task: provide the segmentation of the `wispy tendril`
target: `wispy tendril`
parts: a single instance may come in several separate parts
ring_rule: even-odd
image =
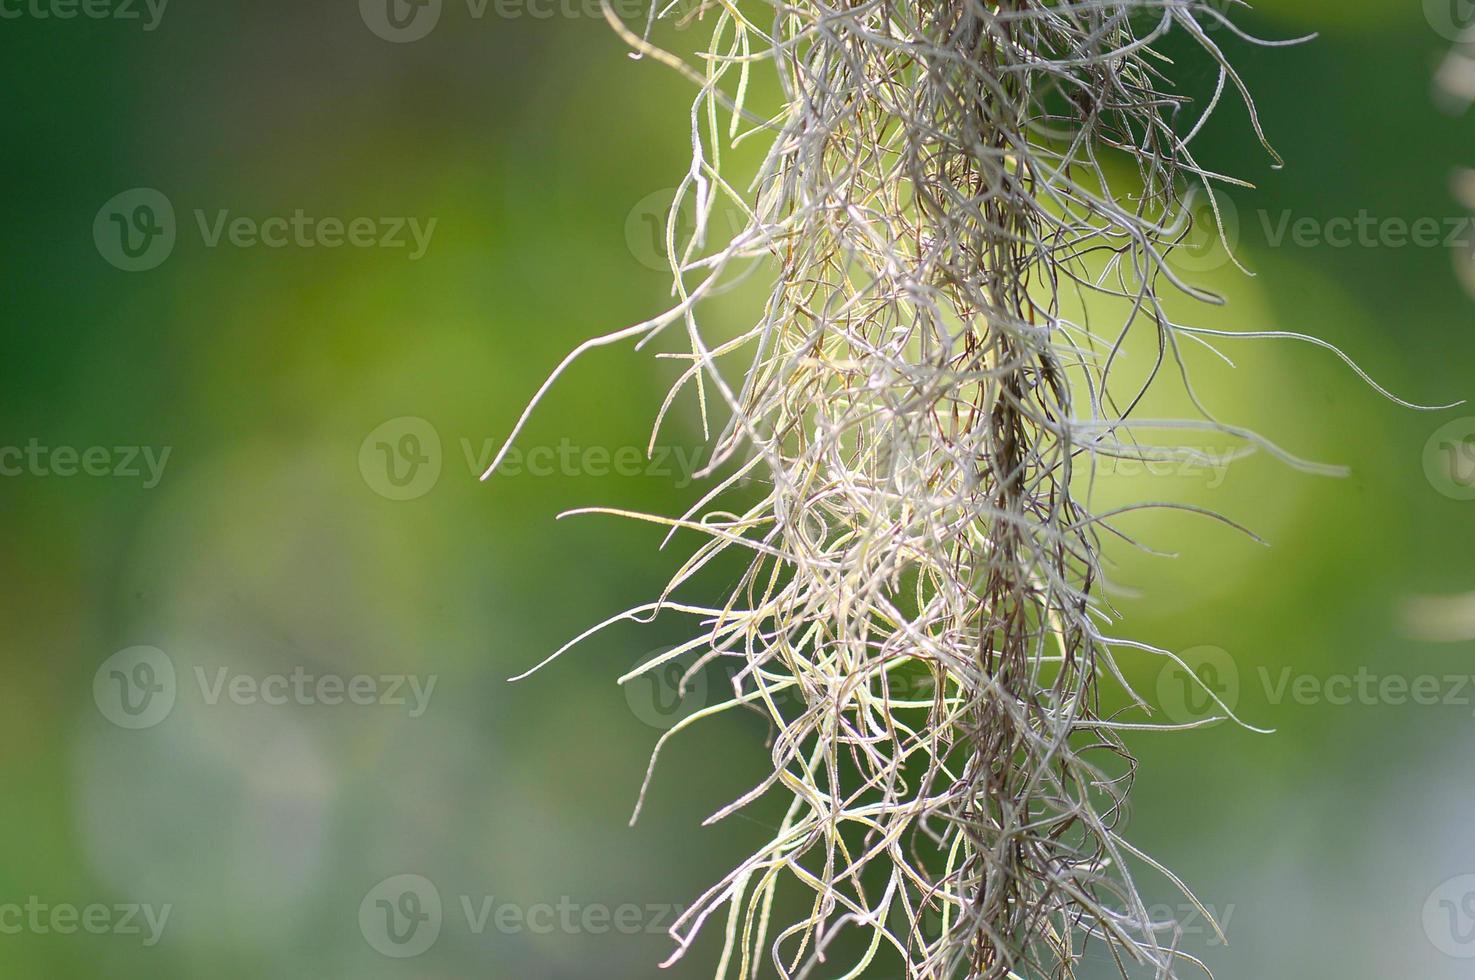
[[[1196,451],[1161,446],[1161,431],[1206,429],[1298,462],[1255,434],[1217,421],[1192,393],[1183,351],[1234,336],[1175,322],[1163,306],[1169,291],[1219,303],[1171,262],[1216,185],[1239,183],[1200,164],[1192,144],[1212,112],[1235,96],[1265,143],[1255,104],[1220,43],[1247,40],[1218,3],[1194,0],[932,1],[707,0],[697,10],[656,7],[644,35],[605,14],[638,54],[674,68],[699,87],[690,115],[692,161],[672,207],[665,242],[676,303],[659,317],[586,342],[561,365],[533,402],[579,354],[607,343],[680,339],[682,369],[660,414],[689,392],[712,440],[711,488],[681,517],[619,513],[702,539],[659,599],[604,622],[686,614],[697,623],[690,641],[638,669],[627,681],[695,651],[694,673],[720,661],[735,665],[730,695],[676,726],[660,743],[719,711],[756,710],[770,721],[772,774],[710,818],[717,822],[770,795],[788,801],[774,836],[701,897],[673,929],[679,959],[714,919],[725,920],[719,976],[968,978],[1069,977],[1087,949],[1166,978],[1198,965],[1142,900],[1133,874],[1148,868],[1181,883],[1122,836],[1121,819],[1135,767],[1122,733],[1162,725],[1103,708],[1103,686],[1114,685],[1136,709],[1149,710],[1117,660],[1127,652],[1177,661],[1173,653],[1108,635],[1113,612],[1102,599],[1101,536],[1122,533],[1088,506],[1093,467],[1108,457],[1191,459]],[[761,313],[735,336],[703,330],[702,301],[752,272],[772,277]],[[1194,104],[1173,87],[1172,64],[1152,47],[1172,31],[1189,36],[1218,77],[1211,97]],[[1135,417],[1146,386],[1165,372],[1181,377],[1201,415],[1178,422]],[[746,555],[746,573],[723,600],[677,599],[699,570],[731,552]],[[711,23],[707,48],[681,58],[651,40],[666,17]],[[1127,336],[1148,335],[1156,362],[1129,384],[1117,377]],[[762,163],[739,179],[722,154],[741,140],[762,140]],[[729,238],[709,220],[720,204],[747,217]]]

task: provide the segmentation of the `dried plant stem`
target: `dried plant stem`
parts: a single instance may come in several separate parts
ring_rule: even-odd
[[[756,711],[771,723],[771,775],[710,818],[716,822],[772,794],[789,802],[774,837],[701,897],[673,930],[679,959],[714,915],[728,915],[718,976],[970,978],[1068,977],[1091,946],[1162,979],[1198,962],[1177,947],[1177,926],[1153,920],[1130,869],[1166,871],[1130,844],[1119,828],[1135,767],[1121,732],[1192,727],[1135,722],[1102,709],[1101,686],[1116,685],[1127,703],[1147,710],[1116,660],[1121,650],[1180,664],[1174,653],[1106,635],[1113,610],[1101,599],[1101,534],[1122,532],[1088,507],[1091,472],[1100,459],[1198,459],[1197,453],[1138,440],[1153,431],[1211,431],[1315,470],[1256,435],[1203,416],[1176,422],[1133,417],[1146,386],[1166,368],[1189,385],[1184,350],[1238,335],[1175,323],[1161,301],[1169,290],[1217,303],[1182,277],[1168,259],[1190,230],[1193,198],[1231,180],[1199,166],[1190,144],[1228,90],[1239,92],[1259,135],[1254,102],[1205,23],[1237,31],[1215,3],[1192,0],[862,0],[833,7],[824,0],[708,1],[686,16],[711,21],[711,43],[689,63],[606,16],[637,52],[677,70],[699,87],[691,112],[692,163],[671,211],[666,243],[676,304],[662,316],[588,342],[554,371],[598,345],[684,333],[683,369],[660,415],[688,390],[713,430],[712,488],[679,519],[612,511],[702,538],[660,598],[599,625],[675,612],[701,621],[691,640],[626,676],[624,682],[694,652],[688,676],[719,661],[734,665],[731,696],[678,724],[655,748],[701,719],[735,708]],[[708,339],[697,314],[703,300],[753,270],[770,272],[773,285],[761,315],[736,337]],[[1151,47],[1174,29],[1194,40],[1218,74],[1214,95],[1196,115],[1163,74],[1172,66]],[[718,557],[742,551],[749,563],[735,590],[717,605],[676,600],[675,593]],[[744,193],[724,166],[721,148],[744,138],[765,140],[766,152]],[[1157,357],[1146,379],[1127,386],[1115,378],[1127,336],[1146,332]],[[719,200],[747,216],[732,239],[706,245]],[[755,107],[752,74],[763,68],[777,80],[777,104]]]

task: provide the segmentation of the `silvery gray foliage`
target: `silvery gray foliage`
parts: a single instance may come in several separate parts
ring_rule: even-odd
[[[1147,711],[1118,657],[1181,662],[1172,652],[1109,635],[1114,612],[1102,597],[1101,540],[1121,512],[1090,508],[1091,469],[1105,458],[1193,458],[1195,450],[1162,447],[1163,434],[1208,430],[1314,470],[1253,433],[1217,420],[1194,396],[1198,419],[1141,419],[1135,409],[1154,378],[1175,374],[1192,394],[1184,353],[1241,337],[1308,336],[1211,330],[1174,320],[1162,301],[1170,292],[1220,302],[1179,273],[1170,257],[1194,230],[1195,213],[1216,224],[1215,186],[1240,184],[1197,160],[1193,141],[1216,108],[1236,97],[1265,144],[1251,94],[1220,45],[1256,42],[1229,21],[1222,0],[1025,0],[901,3],[896,0],[714,0],[656,9],[643,36],[605,13],[638,56],[675,69],[698,88],[689,119],[693,160],[672,206],[666,244],[676,302],[661,316],[585,342],[544,382],[528,412],[574,359],[600,345],[677,339],[680,371],[660,415],[684,392],[695,397],[713,447],[709,489],[679,518],[596,509],[699,535],[701,542],[659,598],[589,629],[668,613],[692,618],[693,638],[644,665],[625,681],[695,652],[694,673],[720,660],[734,664],[728,695],[675,726],[660,743],[717,712],[749,708],[770,720],[772,774],[711,817],[715,823],[772,794],[789,802],[774,836],[701,897],[673,929],[678,960],[707,925],[724,930],[718,977],[1069,977],[1087,949],[1163,978],[1200,966],[1141,899],[1134,874],[1147,868],[1182,883],[1127,840],[1119,826],[1135,766],[1122,738],[1131,729],[1196,727],[1135,721],[1101,707],[1107,684]],[[745,330],[718,336],[705,327],[702,302],[753,273],[772,281],[762,311]],[[1194,103],[1175,91],[1172,64],[1152,47],[1172,31],[1188,36],[1218,76],[1211,99]],[[718,602],[678,597],[698,570],[734,551],[747,556],[747,572]],[[712,29],[706,49],[681,58],[651,40],[671,16]],[[1126,383],[1118,375],[1124,343],[1143,333],[1156,363]],[[745,140],[762,142],[761,164],[740,176],[723,155]],[[747,216],[731,237],[708,222],[719,204]],[[842,962],[835,940],[860,933]]]

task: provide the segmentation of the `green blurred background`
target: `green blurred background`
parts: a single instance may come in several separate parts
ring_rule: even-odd
[[[597,474],[639,446],[676,366],[618,346],[589,356],[554,390],[523,436],[523,448],[576,446],[575,465],[477,483],[470,463],[501,439],[546,371],[581,340],[653,314],[668,296],[654,261],[652,221],[687,165],[689,88],[656,64],[632,62],[605,24],[589,16],[504,16],[448,0],[434,31],[409,43],[380,38],[354,2],[175,3],[158,18],[44,18],[16,3],[0,21],[4,196],[0,447],[91,448],[170,451],[160,477],[65,475],[65,456],[0,477],[5,672],[0,687],[0,973],[7,977],[627,978],[710,976],[719,929],[667,975],[655,969],[670,947],[648,906],[687,904],[766,833],[758,822],[698,825],[765,770],[764,728],[742,717],[716,721],[670,746],[639,826],[625,827],[650,748],[683,707],[657,682],[620,689],[614,678],[685,635],[678,620],[614,627],[530,681],[506,683],[587,626],[654,595],[679,560],[655,529],[593,516],[556,522],[559,511],[592,503],[678,513],[702,491],[658,472]],[[1347,480],[1303,476],[1261,455],[1217,472],[1113,473],[1101,480],[1102,501],[1148,496],[1213,506],[1261,533],[1269,548],[1182,512],[1136,516],[1129,529],[1176,560],[1113,552],[1123,633],[1217,662],[1236,675],[1240,713],[1273,736],[1232,727],[1133,738],[1142,766],[1129,838],[1183,875],[1227,925],[1227,948],[1190,916],[1183,944],[1229,978],[1469,978],[1474,905],[1458,877],[1475,873],[1475,688],[1460,705],[1274,698],[1261,678],[1475,674],[1469,631],[1405,612],[1409,598],[1475,591],[1475,491],[1437,464],[1466,445],[1470,408],[1421,415],[1382,401],[1328,354],[1304,345],[1238,343],[1236,372],[1203,358],[1202,389],[1223,417],[1258,428],[1301,456],[1351,466]],[[1251,48],[1220,32],[1257,95],[1263,120],[1288,166],[1274,172],[1235,105],[1200,140],[1204,163],[1259,185],[1233,195],[1250,279],[1221,264],[1200,276],[1232,299],[1197,322],[1306,331],[1335,342],[1402,396],[1437,403],[1474,396],[1470,298],[1459,287],[1465,249],[1270,246],[1258,216],[1457,218],[1451,174],[1475,161],[1475,121],[1438,110],[1430,82],[1451,44],[1431,7],[1374,0],[1268,0],[1237,21],[1272,37],[1321,30],[1317,43],[1278,52]],[[207,246],[194,217],[294,215],[436,220],[429,248]],[[208,703],[195,670],[208,675],[408,675],[436,682],[428,706]],[[93,234],[103,205],[135,187],[158,190],[177,212],[177,243],[157,268],[123,272]],[[415,959],[380,955],[371,937],[379,883],[407,873],[433,883],[445,907],[438,939]],[[178,687],[168,716],[134,730],[108,720],[109,657],[140,645],[166,653]],[[4,913],[4,904],[86,905],[171,907],[158,943],[120,928],[69,934]],[[638,929],[476,927],[471,909],[640,906]],[[380,443],[425,459],[405,488],[388,481]],[[700,444],[696,414],[683,405],[665,441],[684,450]],[[1174,690],[1150,659],[1125,662],[1146,692]],[[1171,909],[1183,900],[1145,873],[1144,888]],[[741,294],[712,316],[741,317]]]

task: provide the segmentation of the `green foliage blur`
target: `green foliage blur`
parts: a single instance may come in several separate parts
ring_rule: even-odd
[[[656,595],[691,540],[604,516],[554,517],[587,504],[679,514],[703,491],[687,479],[702,432],[694,405],[681,403],[649,463],[650,422],[679,365],[619,346],[590,354],[554,389],[523,435],[518,474],[475,478],[544,376],[576,343],[663,310],[670,284],[654,267],[661,202],[688,166],[690,89],[660,65],[636,61],[587,6],[445,4],[435,30],[413,42],[379,36],[372,2],[201,4],[0,0],[4,212],[0,446],[0,608],[6,628],[0,690],[0,976],[23,978],[633,978],[710,976],[721,924],[666,974],[668,908],[689,903],[768,833],[761,816],[699,826],[766,771],[765,728],[740,717],[715,720],[668,745],[639,825],[626,828],[651,747],[685,704],[660,684],[615,685],[620,674],[690,635],[680,618],[613,626],[530,680],[507,683],[592,624]],[[1345,480],[1300,474],[1264,454],[1216,468],[1102,474],[1099,503],[1155,498],[1215,508],[1255,530],[1267,546],[1188,512],[1155,511],[1122,520],[1134,537],[1175,559],[1114,546],[1113,593],[1125,634],[1177,651],[1225,651],[1247,723],[1132,739],[1141,760],[1129,839],[1183,876],[1226,927],[1226,947],[1192,914],[1180,944],[1228,978],[1461,978],[1471,966],[1438,947],[1439,887],[1475,870],[1475,691],[1427,705],[1383,694],[1335,704],[1327,678],[1475,675],[1469,633],[1433,642],[1410,599],[1475,593],[1475,491],[1428,464],[1464,447],[1471,408],[1419,414],[1382,400],[1329,353],[1301,343],[1240,341],[1224,346],[1236,368],[1192,351],[1200,392],[1221,418],[1257,429],[1300,457],[1351,467]],[[1275,171],[1233,104],[1195,143],[1204,164],[1258,185],[1227,195],[1240,219],[1238,256],[1257,276],[1211,261],[1200,277],[1231,302],[1194,316],[1217,327],[1308,332],[1341,346],[1381,383],[1414,402],[1445,403],[1475,395],[1466,248],[1274,243],[1284,218],[1462,219],[1450,179],[1475,161],[1475,117],[1442,114],[1429,91],[1450,43],[1418,3],[1274,0],[1234,19],[1264,37],[1323,32],[1302,48],[1255,49],[1220,31],[1287,166]],[[424,909],[374,891],[401,874],[433,882],[442,905],[436,941],[411,959],[375,947],[376,916]],[[168,717],[130,729],[102,707],[117,685],[158,680],[113,656],[142,646],[163,652],[177,683]],[[164,214],[120,193],[156,190],[174,211],[175,243],[155,268],[126,272]],[[1123,655],[1124,670],[1150,699],[1176,690],[1154,660]],[[122,922],[130,905],[171,909],[160,935]],[[324,677],[371,682],[372,705],[316,685]],[[1143,867],[1143,885],[1181,918],[1183,898]],[[743,293],[710,314],[742,318]],[[1212,69],[1187,62],[1184,74],[1212,85]]]

